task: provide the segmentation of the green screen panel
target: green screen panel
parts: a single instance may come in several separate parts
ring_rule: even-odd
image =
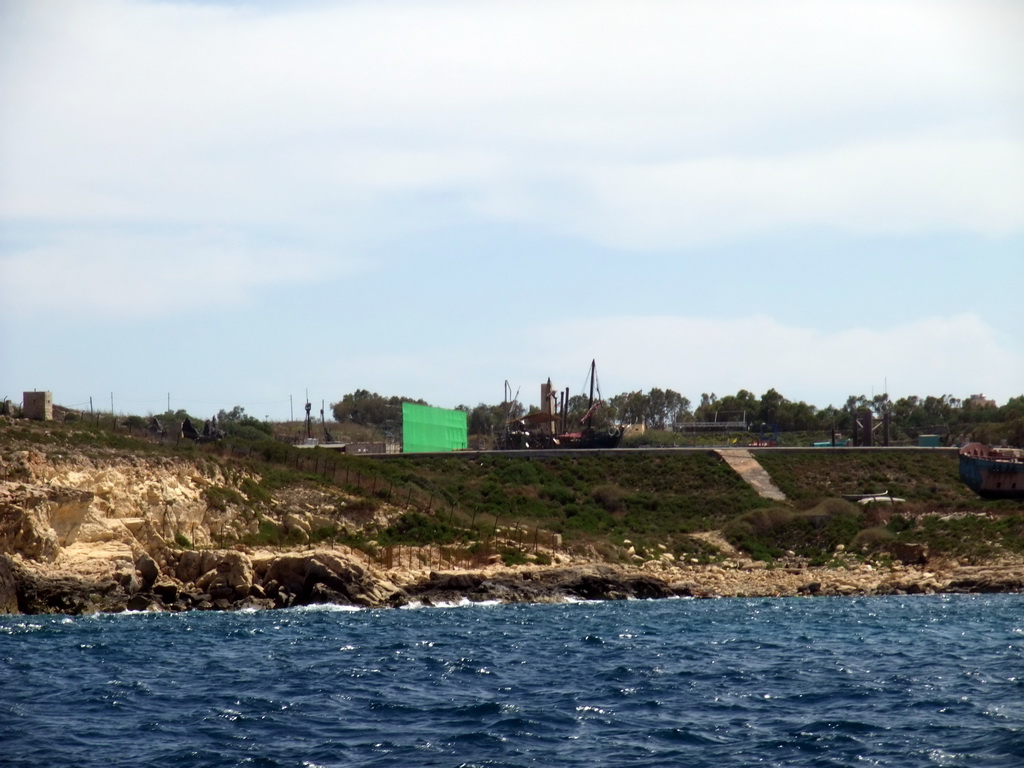
[[[463,411],[443,409],[403,402],[403,453],[422,452],[443,452],[468,448],[467,414]]]

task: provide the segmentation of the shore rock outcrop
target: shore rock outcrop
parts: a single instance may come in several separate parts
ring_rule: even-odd
[[[15,614],[20,612],[18,604],[18,594],[15,569],[10,558],[6,555],[0,554],[0,614]]]
[[[396,563],[389,554],[378,562],[349,547],[317,548],[310,545],[313,531],[331,526],[357,528],[369,519],[342,518],[346,504],[336,494],[328,500],[313,488],[288,488],[258,508],[240,503],[242,482],[237,472],[229,478],[217,463],[160,457],[86,456],[70,452],[54,459],[31,449],[0,455],[0,613],[76,613],[133,610],[228,610],[246,607],[274,608],[329,602],[364,607],[396,606],[412,601],[437,604],[464,601],[536,602],[623,599],[919,594],[942,592],[1024,592],[1024,565],[1014,560],[979,566],[937,560],[922,544],[893,544],[884,564],[873,566],[837,548],[829,567],[811,567],[791,553],[771,567],[749,559],[714,531],[693,534],[719,556],[713,565],[675,557],[666,551],[642,557],[632,547],[622,552],[630,564],[614,565],[584,561],[561,551],[547,551],[549,565],[504,566],[494,553],[473,570],[460,569],[430,548],[400,547]],[[301,547],[261,549],[251,545],[267,522]]]

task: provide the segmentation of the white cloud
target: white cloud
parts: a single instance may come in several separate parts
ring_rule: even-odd
[[[254,289],[300,283],[361,268],[358,262],[330,259],[298,247],[273,246],[249,242],[235,234],[212,229],[181,234],[140,234],[82,231],[68,233],[0,260],[6,276],[0,286],[0,297],[6,315],[96,315],[110,317],[153,317],[191,311],[197,308],[228,308],[244,304]]]
[[[0,44],[0,102],[6,117],[0,129],[0,213],[15,220],[164,221],[234,227],[260,225],[383,233],[424,224],[405,218],[410,194],[453,193],[472,203],[464,215],[500,218],[634,248],[669,248],[802,226],[830,226],[867,233],[918,232],[936,227],[997,235],[1024,230],[1024,112],[1020,97],[1024,58],[1013,31],[1024,26],[1023,6],[998,2],[774,3],[639,2],[635,3],[321,3],[247,7],[103,0],[96,3],[41,4],[12,11]]]
[[[782,323],[769,316],[757,315],[721,320],[678,317],[630,317],[594,319],[558,328],[561,338],[587,338],[614,392],[669,386],[693,398],[703,392],[732,395],[741,387],[760,394],[773,387],[792,400],[804,400],[819,406],[842,402],[849,394],[881,393],[888,382],[891,397],[949,393],[962,396],[981,390],[1002,400],[1020,394],[1024,373],[1024,356],[1002,340],[997,332],[972,313],[942,317],[929,317],[890,327],[870,328],[854,325],[832,333]],[[557,356],[546,361],[555,366]]]
[[[540,384],[550,377],[557,388],[569,387],[573,395],[583,391],[592,357],[596,362],[603,397],[656,387],[673,389],[698,403],[702,393],[733,394],[744,388],[758,396],[773,388],[792,401],[802,400],[820,408],[844,404],[848,396],[880,394],[887,388],[891,398],[949,394],[962,398],[981,391],[1000,402],[1024,394],[1024,355],[974,314],[929,317],[895,326],[874,328],[852,325],[830,333],[785,323],[761,314],[724,319],[697,318],[681,316],[628,316],[588,318],[548,325],[517,325],[495,334],[488,344],[469,351],[442,341],[415,350],[346,355],[344,359],[311,361],[305,372],[311,382],[329,382],[331,397],[362,387],[387,395],[398,394],[423,398],[440,407],[501,402],[505,378],[524,404],[538,404]]]
[[[882,393],[887,385],[891,397],[952,394],[961,398],[980,391],[1001,401],[1023,394],[1024,357],[974,314],[926,318],[891,327],[871,328],[852,325],[832,333],[784,323],[764,314],[724,319],[695,318],[680,316],[630,316],[590,318],[548,326],[518,327],[468,359],[451,349],[430,350],[429,358],[403,360],[393,371],[397,379],[401,369],[421,372],[417,379],[424,397],[442,405],[455,405],[451,398],[471,399],[466,391],[483,393],[485,402],[499,402],[502,382],[494,377],[507,377],[526,403],[536,402],[540,383],[550,377],[555,385],[580,392],[592,357],[596,359],[603,396],[656,387],[673,389],[696,401],[706,392],[722,396],[746,389],[760,395],[773,387],[791,400],[803,400],[819,407],[842,404],[849,395]]]
[[[577,235],[587,231],[612,244],[627,247],[672,248],[712,240],[758,236],[805,227],[831,227],[858,234],[904,234],[927,231],[973,231],[996,237],[1018,233],[1024,225],[1024,142],[939,140],[908,136],[902,141],[871,143],[777,156],[708,158],[673,164],[595,168],[589,173],[590,183],[582,186],[593,194],[593,205],[577,208],[580,218],[570,222]]]

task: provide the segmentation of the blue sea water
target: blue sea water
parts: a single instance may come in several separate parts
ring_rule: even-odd
[[[743,766],[1024,766],[1024,595],[855,598],[678,600],[374,610],[303,609],[242,613],[128,614],[81,617],[0,617],[0,765],[17,766]]]

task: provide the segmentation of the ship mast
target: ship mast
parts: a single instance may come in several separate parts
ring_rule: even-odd
[[[588,408],[587,429],[592,429],[594,398],[596,374],[596,359],[592,359],[592,363],[590,375],[590,387]]]

